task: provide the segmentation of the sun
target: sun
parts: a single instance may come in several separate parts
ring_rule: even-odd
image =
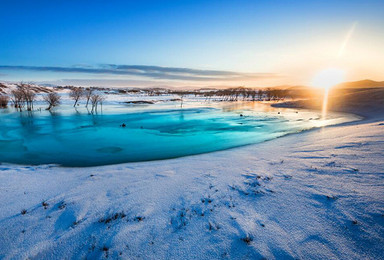
[[[343,70],[335,68],[329,68],[321,71],[314,77],[311,85],[316,88],[319,88],[324,89],[323,97],[322,114],[322,119],[326,120],[328,101],[328,97],[331,86],[332,87],[343,82],[345,77],[345,73]]]
[[[329,68],[319,72],[313,79],[311,85],[316,88],[319,88],[328,89],[338,84],[343,82],[345,77],[345,73],[343,70],[335,68]]]

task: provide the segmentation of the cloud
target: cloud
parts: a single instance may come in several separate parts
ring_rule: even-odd
[[[133,76],[150,79],[165,80],[205,81],[228,81],[251,80],[274,78],[281,77],[277,74],[271,73],[245,73],[229,71],[213,70],[203,70],[187,68],[166,67],[156,66],[134,65],[127,65],[106,64],[96,67],[91,67],[83,65],[79,66],[69,67],[41,66],[14,66],[0,65],[0,70],[17,71],[21,70],[26,71],[44,72],[67,73],[92,74],[95,75],[110,75]]]

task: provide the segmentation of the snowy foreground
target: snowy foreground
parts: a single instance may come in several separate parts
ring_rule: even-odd
[[[127,164],[90,168],[63,168],[52,166],[29,167],[0,165],[0,259],[71,259],[89,258],[154,259],[215,259],[219,258],[248,259],[287,259],[291,258],[308,259],[383,259],[384,239],[384,121],[325,128],[288,136],[264,143],[213,153],[170,160]]]

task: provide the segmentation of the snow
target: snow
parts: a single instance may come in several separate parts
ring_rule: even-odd
[[[83,168],[66,168],[53,165],[27,166],[0,164],[0,259],[192,259],[383,259],[384,237],[384,120],[379,108],[369,109],[369,120],[360,121],[293,134],[266,142],[223,151],[167,160]],[[131,100],[161,100],[172,98],[165,96],[144,98],[136,95],[108,95],[107,102],[115,103]],[[63,97],[63,106],[70,106],[71,100]]]
[[[312,130],[288,136],[263,143],[224,151],[169,160],[125,164],[88,168],[63,168],[52,165],[30,166],[0,165],[0,258],[7,259],[36,258],[41,259],[90,258],[153,259],[211,259],[224,258],[257,259],[261,258],[274,259],[298,258],[313,259],[383,259],[384,231],[384,120]],[[28,212],[20,214],[24,208]]]

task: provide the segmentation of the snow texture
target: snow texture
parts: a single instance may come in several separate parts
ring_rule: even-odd
[[[318,129],[288,136],[263,143],[224,151],[169,160],[125,164],[88,168],[63,168],[52,165],[30,166],[0,165],[0,259],[101,259],[105,258],[122,259],[298,259],[383,259],[384,229],[384,121],[379,121]]]

